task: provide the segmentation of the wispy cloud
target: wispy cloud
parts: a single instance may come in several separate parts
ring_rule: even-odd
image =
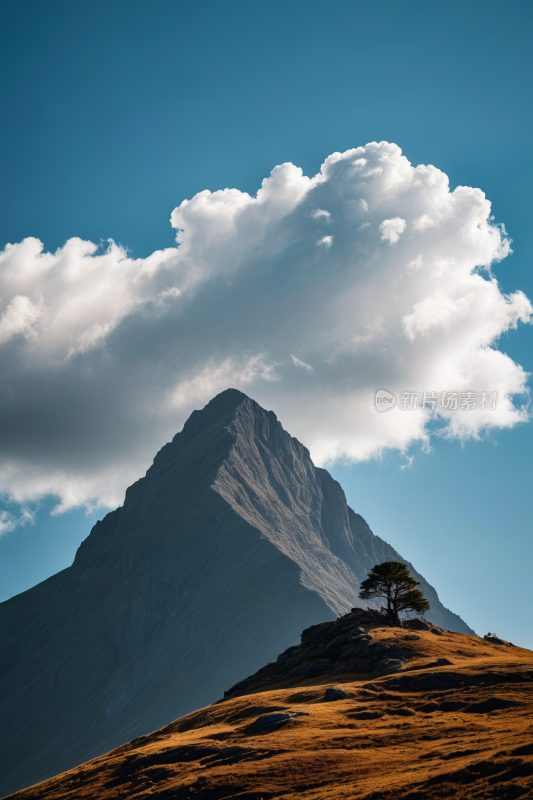
[[[299,359],[291,354],[291,358],[293,361],[294,365],[302,369],[310,374],[315,374],[315,371],[311,365]]]
[[[311,217],[316,220],[321,220],[325,221],[329,223],[332,221],[331,215],[329,211],[322,209],[315,209],[309,213]]]
[[[35,523],[35,513],[24,507],[22,507],[17,515],[5,510],[0,510],[0,537],[7,533],[12,531],[19,527]]]

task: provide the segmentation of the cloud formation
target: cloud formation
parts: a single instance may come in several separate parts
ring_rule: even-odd
[[[511,427],[527,417],[520,403],[527,375],[496,346],[500,334],[530,319],[533,307],[521,291],[504,296],[489,268],[511,251],[504,228],[493,223],[489,202],[481,190],[459,186],[451,193],[446,175],[432,166],[412,167],[396,145],[383,142],[328,156],[317,176],[309,178],[290,162],[276,167],[254,197],[234,189],[201,192],[172,211],[171,223],[177,231],[177,246],[135,260],[111,241],[104,246],[72,238],[56,253],[46,253],[36,238],[7,246],[0,256],[0,491],[21,502],[52,494],[58,497],[60,510],[82,505],[120,505],[126,486],[144,473],[157,449],[172,437],[192,411],[229,386],[240,388],[274,411],[288,430],[308,445],[316,462],[368,459],[387,448],[406,449],[412,442],[427,442],[431,410],[376,412],[372,401],[375,389],[386,388],[399,396],[402,391],[498,391],[498,410],[467,412],[442,411],[438,417],[443,435],[463,438],[480,436],[485,430]]]
[[[406,227],[406,221],[398,216],[392,219],[385,220],[380,224],[379,229],[381,233],[381,240],[386,241],[391,245],[395,244],[398,242]]]

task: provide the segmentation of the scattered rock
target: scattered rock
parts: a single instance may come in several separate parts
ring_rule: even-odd
[[[439,635],[443,635],[443,631],[440,629],[436,627],[432,627],[429,631],[433,634]]]
[[[248,731],[252,734],[261,734],[271,732],[285,725],[293,719],[302,716],[308,716],[307,712],[295,711],[290,711],[288,712],[276,712],[263,715],[259,717],[248,727]]]
[[[285,706],[257,706],[253,705],[235,712],[225,719],[226,724],[232,724],[252,716],[256,716],[264,712],[270,712],[268,713],[283,711],[287,710]]]
[[[335,701],[354,697],[354,695],[338,688],[330,687],[325,691],[325,701]]]
[[[501,645],[508,645],[509,643],[496,636],[493,636],[485,635],[483,639],[494,644]]]
[[[356,712],[350,715],[351,718],[362,720],[378,719],[383,717],[383,712],[379,711],[367,711],[363,710],[363,711]]]
[[[423,630],[428,631],[431,629],[431,625],[427,621],[420,617],[415,617],[417,618],[411,619],[403,620],[403,627],[415,630]]]

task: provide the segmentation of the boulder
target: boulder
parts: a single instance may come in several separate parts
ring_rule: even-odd
[[[379,711],[362,710],[351,715],[351,718],[355,719],[364,720],[378,719],[383,716],[383,712]]]
[[[380,676],[394,673],[400,671],[404,665],[404,661],[397,659],[387,659],[379,662],[373,674],[376,676]]]
[[[403,620],[403,627],[405,627],[414,630],[422,630],[429,631],[432,627],[427,621],[420,617],[418,617],[411,619]]]
[[[287,712],[276,712],[262,715],[255,720],[248,728],[249,733],[254,734],[260,734],[269,733],[285,725],[293,719],[299,717],[309,715],[305,712],[295,711],[289,711]]]
[[[325,693],[325,701],[335,701],[354,697],[354,695],[343,690],[333,687],[329,687]]]
[[[508,643],[504,640],[498,637],[494,636],[485,635],[483,639],[494,644],[501,645],[508,645]]]

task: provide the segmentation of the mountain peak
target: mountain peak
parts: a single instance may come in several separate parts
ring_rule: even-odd
[[[0,733],[0,760],[7,765],[0,788],[4,794],[58,773],[209,703],[298,640],[301,630],[359,607],[358,589],[372,565],[387,560],[404,560],[391,546],[373,534],[364,520],[347,506],[343,490],[326,470],[315,468],[307,448],[285,431],[276,416],[236,389],[227,389],[191,415],[181,432],[159,451],[145,477],[129,488],[123,505],[98,522],[79,549],[72,566],[25,593],[0,605],[0,675],[3,685],[2,718],[12,720]],[[434,589],[409,565],[431,605],[430,621],[445,628],[471,632],[462,620],[442,606]],[[31,755],[26,745],[29,725],[31,730]]]
[[[243,402],[256,403],[240,390],[229,388],[221,392],[211,399],[203,409],[193,412],[190,418],[185,424],[185,426],[189,425],[191,420],[200,415],[204,417],[209,417],[214,415],[219,416],[234,412]]]

